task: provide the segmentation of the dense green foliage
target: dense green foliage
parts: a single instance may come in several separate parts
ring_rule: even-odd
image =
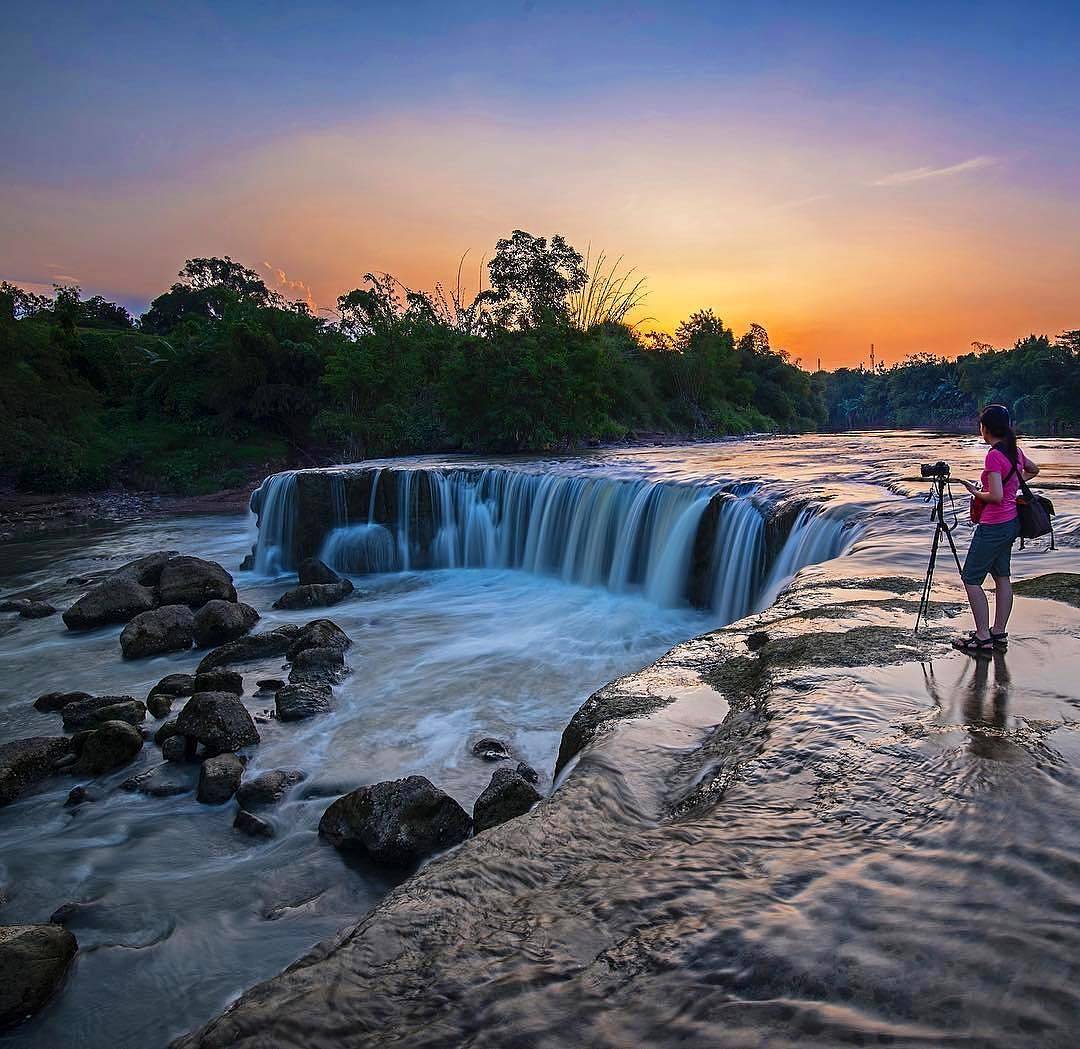
[[[49,299],[0,283],[0,475],[23,486],[45,490],[100,487],[116,482],[164,491],[195,492],[230,486],[284,465],[432,450],[503,451],[552,450],[644,431],[703,436],[763,431],[796,432],[825,426],[930,426],[966,422],[979,402],[996,399],[1013,405],[1023,421],[1050,428],[1073,423],[1079,402],[1077,332],[1053,344],[1033,337],[1009,351],[988,351],[949,362],[921,356],[877,373],[847,370],[810,376],[769,345],[767,333],[756,325],[739,338],[710,310],[697,311],[671,335],[640,332],[624,320],[641,299],[644,285],[599,258],[592,267],[561,237],[543,238],[516,231],[498,244],[488,267],[488,286],[469,300],[460,289],[414,292],[388,275],[366,274],[363,286],[340,296],[333,321],[314,315],[303,302],[288,303],[254,272],[228,258],[193,258],[137,322],[122,307],[63,286]]]
[[[703,435],[812,428],[825,420],[824,406],[807,375],[770,348],[764,330],[756,327],[739,340],[709,310],[693,315],[673,336],[641,335],[623,319],[641,295],[642,283],[586,262],[562,237],[543,238],[518,231],[498,243],[488,267],[488,286],[468,302],[460,291],[413,292],[388,275],[367,274],[364,285],[340,297],[334,322],[313,315],[303,303],[287,303],[254,272],[226,257],[190,259],[173,285],[136,321],[121,307],[61,286],[52,300],[0,284],[0,472],[25,486],[43,489],[93,488],[117,481],[167,491],[200,491],[242,482],[251,474],[289,463],[444,449],[515,451],[556,449],[644,430]]]
[[[814,376],[826,399],[830,428],[972,428],[982,405],[1001,402],[1010,408],[1019,427],[1025,431],[1052,434],[1072,434],[1080,424],[1080,330],[1062,333],[1054,343],[1046,336],[1030,335],[1004,351],[980,344],[954,361],[919,353],[893,366],[872,371],[843,369]]]

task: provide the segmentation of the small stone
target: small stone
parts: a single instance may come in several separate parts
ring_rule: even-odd
[[[529,811],[533,804],[540,800],[541,796],[529,782],[515,770],[503,767],[495,771],[489,784],[474,803],[473,818],[474,826],[477,833],[495,826]]]
[[[250,836],[270,838],[274,836],[273,826],[266,820],[242,808],[237,814],[233,824],[234,828]]]
[[[178,735],[172,735],[163,742],[161,749],[162,756],[165,761],[176,763],[186,763],[189,759],[189,750],[186,737]]]
[[[70,753],[73,743],[65,737],[33,737],[0,744],[0,806],[9,803],[55,772],[57,763]]]
[[[98,798],[90,792],[85,786],[79,785],[71,789],[65,803],[65,807],[74,807],[84,803],[95,801]]]
[[[492,737],[485,737],[477,740],[472,744],[471,750],[474,755],[488,761],[495,761],[510,760],[512,756],[509,746],[506,742]]]
[[[197,794],[197,800],[205,804],[223,804],[233,796],[240,785],[243,772],[243,764],[235,754],[228,753],[209,758],[203,762],[200,772]]]
[[[146,703],[147,709],[152,716],[157,719],[165,718],[171,713],[173,701],[175,697],[162,693],[153,693],[149,697]]]
[[[27,606],[20,611],[20,617],[28,619],[39,619],[48,617],[54,615],[58,610],[49,603],[41,601],[29,601]]]
[[[89,693],[78,691],[71,692],[52,692],[44,694],[38,697],[33,704],[36,709],[43,712],[56,712],[62,710],[68,704],[91,698]]]
[[[175,764],[162,764],[155,768],[124,781],[121,785],[121,789],[131,792],[137,792],[153,797],[169,797],[189,793],[194,787],[194,776],[191,771],[178,769]]]
[[[153,738],[155,744],[159,746],[163,746],[166,740],[177,735],[182,735],[179,729],[177,719],[170,719],[162,724],[156,731]]]
[[[518,775],[525,779],[530,783],[534,785],[538,784],[539,780],[539,773],[530,765],[523,761],[518,763],[516,770]]]
[[[354,588],[351,580],[345,579],[335,583],[301,585],[284,592],[273,604],[273,608],[293,610],[318,607],[327,607],[337,604],[353,593]]]
[[[237,792],[237,800],[242,808],[249,810],[266,807],[279,803],[291,788],[305,779],[306,775],[303,771],[295,769],[281,769],[263,773],[241,784]]]
[[[21,614],[33,603],[28,599],[22,598],[16,598],[14,599],[7,599],[0,601],[0,613],[7,612]]]
[[[304,560],[299,564],[297,572],[299,585],[335,584],[341,581],[341,576],[318,558],[311,557]]]
[[[277,678],[264,678],[256,682],[257,687],[260,691],[275,692],[285,685],[285,681]]]
[[[151,690],[150,695],[162,694],[174,697],[190,696],[195,690],[195,680],[193,675],[185,673],[175,673],[164,676]]]

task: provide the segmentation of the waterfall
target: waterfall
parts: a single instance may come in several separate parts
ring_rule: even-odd
[[[763,515],[752,486],[622,479],[592,474],[526,471],[512,468],[344,468],[332,471],[295,471],[269,477],[252,500],[260,515],[254,568],[262,574],[276,574],[315,553],[337,570],[354,574],[431,569],[497,568],[522,570],[621,593],[636,593],[661,606],[693,604],[710,608],[722,622],[734,621],[767,601],[802,566],[839,555],[847,540],[843,517],[807,508],[799,514],[785,543],[769,565]],[[351,502],[361,512],[350,520],[349,501],[351,485],[357,486]]]

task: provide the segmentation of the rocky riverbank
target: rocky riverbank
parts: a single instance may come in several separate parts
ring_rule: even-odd
[[[357,924],[244,996],[224,1015],[174,1044],[177,1049],[273,1046],[453,1046],[523,1044],[535,1046],[656,1044],[735,1045],[940,1044],[965,1035],[981,1045],[1071,1045],[1067,1017],[1076,1004],[1075,985],[1054,986],[1050,1000],[1003,999],[1001,988],[1023,976],[1023,961],[1046,949],[1063,960],[1080,945],[1064,925],[1049,949],[1032,923],[1038,903],[1019,904],[1028,875],[1010,866],[1014,915],[993,915],[1001,893],[979,864],[992,863],[1002,822],[1031,799],[987,788],[1073,746],[1074,731],[1036,649],[1043,642],[1073,667],[1080,658],[1077,615],[1065,603],[1019,601],[1020,641],[1008,658],[1023,674],[1019,693],[1010,686],[1005,654],[978,662],[948,649],[957,602],[934,602],[931,632],[918,639],[910,631],[921,580],[894,576],[801,584],[766,613],[682,645],[643,671],[607,685],[584,705],[564,733],[558,788],[527,815],[497,827],[431,862]],[[975,675],[957,711],[937,683],[921,703],[906,700],[910,683],[949,669]],[[1039,834],[1011,828],[1013,847],[1046,853],[1048,827],[1070,817],[1041,810]],[[1041,867],[1053,909],[1064,857]],[[958,892],[945,880],[966,870],[977,882]],[[1015,937],[1007,958],[993,947],[997,936]],[[997,959],[976,977],[970,964]],[[962,936],[943,932],[955,919]]]

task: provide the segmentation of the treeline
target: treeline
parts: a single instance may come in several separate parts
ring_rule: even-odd
[[[388,275],[366,274],[363,286],[340,296],[333,319],[315,316],[304,302],[287,302],[253,271],[227,258],[193,258],[139,319],[100,297],[84,299],[76,287],[58,287],[52,299],[0,283],[0,474],[25,487],[47,490],[94,488],[117,482],[161,491],[198,492],[243,483],[255,472],[292,464],[422,451],[533,451],[559,449],[644,431],[706,436],[761,431],[796,432],[824,425],[828,415],[821,386],[771,346],[764,328],[754,326],[738,339],[709,309],[695,313],[671,335],[640,332],[625,319],[640,304],[643,285],[601,258],[591,265],[559,235],[548,239],[517,231],[498,243],[487,268],[487,287],[469,299],[460,288],[415,292]]]
[[[1019,427],[1027,433],[1074,434],[1080,429],[1080,330],[1072,330],[1052,340],[1044,335],[1029,335],[1010,348],[997,350],[985,344],[974,344],[971,352],[952,360],[919,353],[887,369],[843,369],[814,376],[825,396],[830,429],[885,428],[973,429],[981,407],[992,402],[1008,405]]]

